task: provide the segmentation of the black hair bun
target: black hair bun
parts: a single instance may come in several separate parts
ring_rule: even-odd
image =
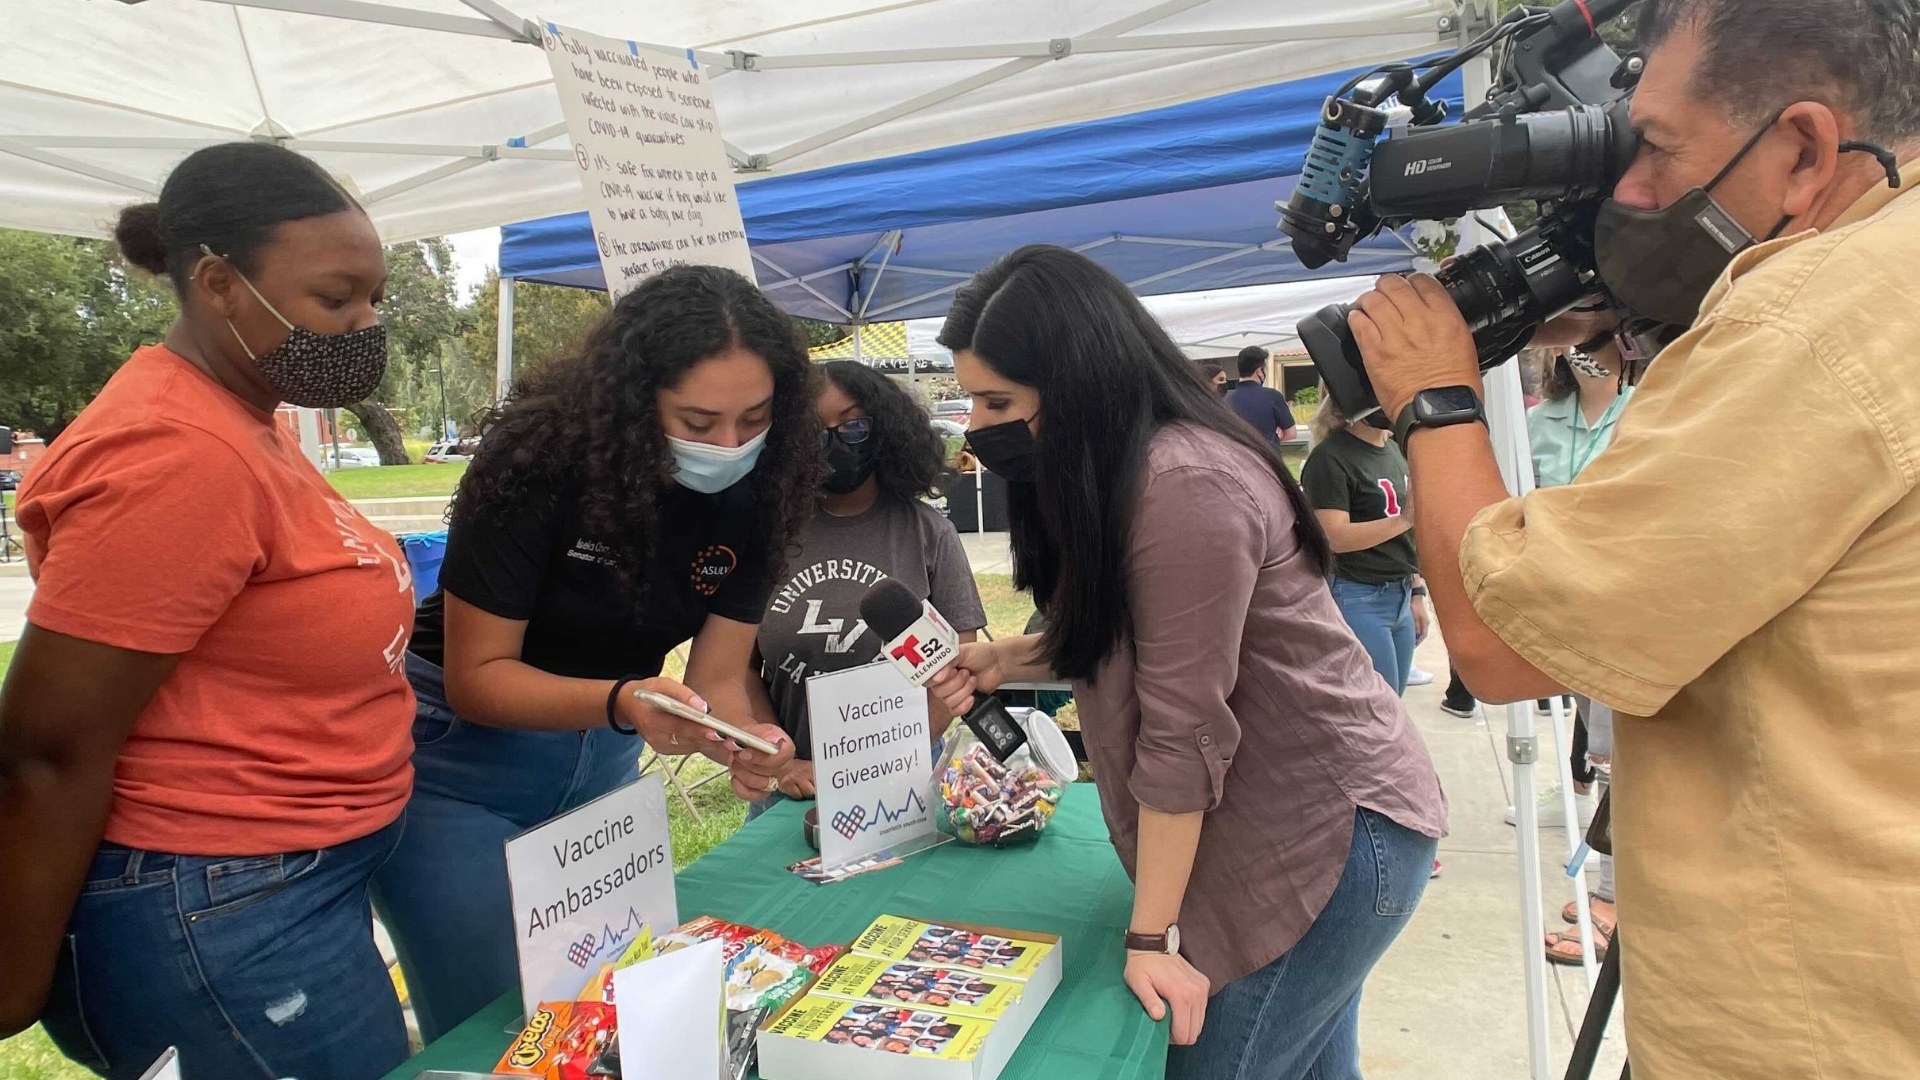
[[[114,230],[114,239],[123,257],[131,264],[156,275],[165,275],[168,270],[167,244],[163,235],[158,204],[153,201],[129,206],[122,210]]]

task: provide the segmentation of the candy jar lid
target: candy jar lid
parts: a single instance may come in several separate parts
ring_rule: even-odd
[[[1033,709],[1021,718],[1028,734],[1029,744],[1039,764],[1061,784],[1072,784],[1079,776],[1079,766],[1071,745],[1055,721],[1046,713]]]

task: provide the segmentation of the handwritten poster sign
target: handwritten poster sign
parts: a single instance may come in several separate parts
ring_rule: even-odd
[[[658,935],[678,923],[664,783],[658,773],[630,784],[506,841],[506,858],[515,922],[523,1005],[528,1016],[540,1002],[574,999],[603,964],[617,958],[644,925]]]
[[[912,685],[896,668],[884,662],[812,677],[807,684],[821,839],[821,865],[828,870],[852,863],[883,849],[902,856],[939,840],[927,799],[932,773],[931,748],[926,692]]]
[[[752,278],[754,272],[727,155],[706,77],[691,51],[679,52],[584,33],[548,23],[544,42],[587,198],[591,222],[609,290],[616,299],[648,277],[679,263],[728,266]]]

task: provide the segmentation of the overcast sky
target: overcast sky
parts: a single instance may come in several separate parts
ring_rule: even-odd
[[[452,235],[447,238],[452,246],[457,265],[458,286],[463,299],[472,293],[483,281],[488,269],[497,265],[500,233],[497,227]]]

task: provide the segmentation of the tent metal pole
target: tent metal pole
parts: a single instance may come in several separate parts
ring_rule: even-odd
[[[515,298],[517,282],[515,278],[501,277],[498,283],[498,308],[495,403],[504,401],[512,385],[514,356],[513,338]]]
[[[523,40],[538,41],[542,30],[537,23],[516,15],[491,0],[458,0],[465,6],[473,10],[506,29],[517,34]]]
[[[453,33],[533,44],[523,34],[489,19],[447,15],[413,9],[405,9],[359,0],[201,0],[207,3],[217,3],[232,7],[245,7]]]
[[[764,161],[772,165],[812,151],[980,88],[1006,79],[1068,55],[1072,52],[1070,39],[1053,39],[1045,55],[1022,57],[884,109],[801,140],[766,155]],[[1129,17],[1096,28],[1080,39],[1088,42],[1118,37],[1200,5],[1207,0],[1165,0]]]
[[[766,154],[765,161],[770,166],[813,151],[981,88],[1017,75],[1048,62],[1044,59],[1022,59],[999,65],[989,70],[943,86],[905,101],[823,131]]]
[[[0,137],[0,154],[9,154],[38,162],[56,169],[85,176],[131,190],[137,193],[151,195],[156,193],[156,187],[150,182],[86,162],[37,149],[9,138]]]
[[[764,285],[762,289],[768,289],[789,284],[795,285],[814,297],[837,313],[850,320],[854,318],[853,313],[840,303],[830,298],[809,283],[810,278],[848,269],[851,264],[836,267],[804,276],[795,275],[784,269],[772,259],[756,251],[751,253],[753,259],[780,274],[782,279],[777,285]]]
[[[1013,59],[1058,59],[1076,53],[1105,53],[1184,48],[1251,47],[1299,42],[1423,34],[1437,41],[1441,32],[1439,21],[1431,15],[1398,18],[1310,23],[1229,30],[1119,36],[1093,34],[1036,41],[913,49],[848,51],[829,53],[769,55],[738,52],[725,55],[735,69],[752,71]]]

